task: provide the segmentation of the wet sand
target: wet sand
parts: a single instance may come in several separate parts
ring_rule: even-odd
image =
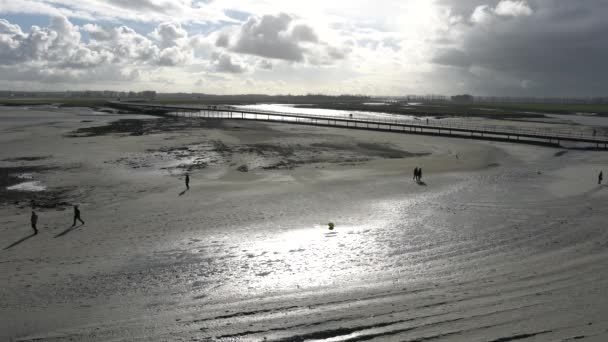
[[[4,249],[0,253],[0,339],[60,341],[239,340],[299,341],[308,340],[353,341],[384,340],[407,341],[524,341],[605,341],[608,337],[608,234],[606,230],[608,186],[597,186],[597,172],[608,163],[607,153],[489,142],[325,128],[235,121],[163,121],[143,116],[118,116],[81,110],[41,109],[0,109],[0,166],[9,175],[29,173],[27,181],[38,181],[47,188],[39,193],[1,194],[0,234]],[[28,201],[41,197],[56,205],[38,209],[40,234],[30,237]],[[72,203],[79,203],[86,224],[72,228]],[[413,183],[411,169],[422,166],[424,184]],[[191,174],[190,191],[184,191],[183,173]],[[21,181],[10,175],[3,186]],[[337,226],[331,233],[326,224],[331,221]]]

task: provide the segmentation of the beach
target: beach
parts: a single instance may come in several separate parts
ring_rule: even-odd
[[[608,233],[606,229],[608,186],[597,184],[597,173],[608,170],[607,152],[497,142],[259,122],[178,118],[98,112],[90,108],[0,107],[2,190],[0,194],[0,279],[0,339],[19,341],[168,341],[293,341],[316,340],[339,341],[520,341],[605,341],[608,337]],[[33,199],[39,219],[39,234],[33,236],[29,221]],[[85,224],[71,227],[73,204],[79,204]],[[422,183],[411,180],[414,167],[423,168]],[[184,185],[184,174],[190,174],[189,190]]]

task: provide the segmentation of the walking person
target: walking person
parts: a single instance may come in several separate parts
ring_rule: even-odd
[[[81,222],[84,226],[85,222],[81,219],[80,215],[80,211],[78,205],[74,205],[74,219],[72,227],[74,227],[76,224],[77,220]]]
[[[600,171],[599,175],[598,176],[598,184],[602,184],[603,180],[603,171]]]
[[[31,226],[34,231],[34,235],[38,234],[37,225],[38,217],[36,213],[32,209],[31,218]]]
[[[185,184],[188,191],[189,189],[189,182],[190,180],[189,175],[187,172],[185,178]]]
[[[413,172],[413,180],[417,181],[418,171],[418,167],[415,167],[414,171]]]
[[[421,182],[422,174],[422,168],[419,168],[418,171],[418,182]]]

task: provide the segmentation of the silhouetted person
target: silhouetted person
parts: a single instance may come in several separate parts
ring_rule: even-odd
[[[418,174],[418,169],[417,166],[414,170],[413,175],[413,180],[417,180]]]
[[[186,174],[185,179],[185,184],[188,190],[189,190],[189,180],[190,182],[189,174]]]
[[[86,224],[85,223],[81,218],[80,215],[80,211],[77,205],[75,205],[74,208],[74,218],[73,225],[71,226],[75,226],[78,219],[82,224]]]
[[[37,214],[33,211],[32,210],[31,217],[31,226],[34,231],[34,235],[38,234],[37,225],[38,218]]]
[[[427,117],[426,122],[427,126],[429,124],[429,120]]]
[[[422,177],[422,170],[420,167],[418,170],[418,182],[420,182]]]
[[[600,171],[599,175],[598,176],[598,184],[601,184],[603,180],[603,171]]]

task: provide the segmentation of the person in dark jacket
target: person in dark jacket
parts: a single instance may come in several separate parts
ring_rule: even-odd
[[[34,231],[34,235],[38,234],[37,225],[38,217],[34,210],[33,212],[32,210],[31,217],[31,226]]]
[[[189,182],[190,180],[189,175],[190,174],[186,173],[185,180],[185,184],[188,190],[189,190]]]
[[[71,226],[75,226],[77,221],[80,221],[84,226],[85,222],[81,219],[80,214],[81,216],[80,211],[78,205],[74,205],[74,218],[73,225]]]

